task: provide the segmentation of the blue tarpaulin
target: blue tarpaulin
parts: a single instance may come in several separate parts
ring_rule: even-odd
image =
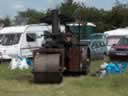
[[[125,71],[127,66],[127,62],[111,62],[113,63],[108,63],[108,64],[105,69],[108,75],[109,74],[117,74],[121,73]]]

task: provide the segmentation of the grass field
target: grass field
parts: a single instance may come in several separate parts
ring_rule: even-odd
[[[2,65],[4,64],[0,65],[0,96],[128,96],[128,72],[127,72],[124,74],[118,75],[114,75],[106,77],[102,79],[100,79],[96,77],[87,76],[73,77],[64,77],[64,80],[62,84],[56,85],[46,84],[48,85],[43,84],[41,85],[32,83],[32,75],[30,70],[19,71],[19,70],[12,71],[8,69],[8,65]],[[93,62],[91,69],[93,69],[92,71],[94,72],[102,62],[100,61],[97,61]]]

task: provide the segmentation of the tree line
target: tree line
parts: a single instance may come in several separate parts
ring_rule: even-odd
[[[68,15],[73,17],[77,20],[76,21],[85,23],[88,22],[92,22],[97,25],[97,32],[103,32],[109,30],[115,29],[117,28],[128,27],[128,4],[123,4],[117,0],[115,1],[115,5],[113,6],[111,10],[98,9],[94,7],[88,7],[87,8],[86,3],[80,3],[75,2],[72,0],[64,0],[64,2],[60,4],[57,8],[58,9],[60,13]],[[22,21],[25,23],[23,24],[31,24],[40,23],[40,19],[44,16],[48,14],[50,14],[49,13],[51,9],[46,9],[48,10],[44,11],[43,12],[32,9],[27,9],[26,11],[22,11],[17,13],[17,16],[15,17],[15,22],[14,20],[12,24],[12,22],[8,16],[6,18],[2,19],[0,19],[0,24],[4,24],[4,26],[9,26],[13,24],[16,24],[17,20],[16,18],[17,17],[20,17],[21,21],[20,19],[19,22]]]

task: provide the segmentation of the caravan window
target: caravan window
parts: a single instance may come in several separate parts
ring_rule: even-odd
[[[119,42],[118,41],[118,45],[128,45],[128,38],[121,38]]]
[[[36,34],[34,33],[28,33],[27,36],[27,42],[35,42],[36,40]]]
[[[113,44],[117,44],[119,41],[121,37],[117,36],[111,36],[107,38],[107,45],[112,46]]]
[[[1,38],[0,41],[1,45],[7,46],[12,45],[18,44],[20,39],[21,35],[20,33],[15,33],[17,34],[1,34],[0,37]]]

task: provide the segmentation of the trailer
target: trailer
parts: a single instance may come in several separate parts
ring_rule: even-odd
[[[127,27],[125,28],[121,28],[117,29],[104,32],[104,36],[105,36],[104,40],[106,41],[107,49],[107,54],[108,54],[111,48],[114,44],[117,44],[120,39],[121,38],[125,36],[128,36],[128,28]]]
[[[32,24],[30,25],[20,26],[16,26],[6,27],[1,30],[0,31],[0,58],[3,59],[10,59],[14,56],[15,56],[32,57],[33,55],[33,50],[35,50],[39,48],[41,48],[42,44],[46,43],[45,42],[44,33],[50,30],[49,26],[46,24]]]

